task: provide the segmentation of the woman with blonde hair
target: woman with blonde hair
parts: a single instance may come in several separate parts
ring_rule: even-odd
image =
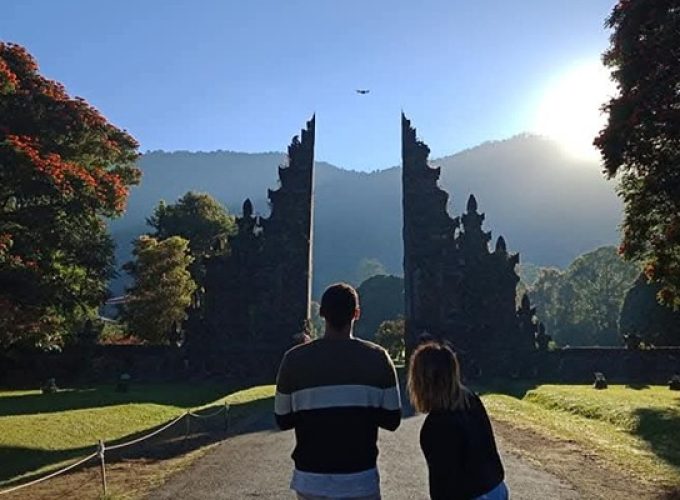
[[[428,465],[430,498],[434,500],[467,500],[471,499],[504,500],[508,498],[508,491],[504,482],[504,470],[497,449],[490,421],[480,398],[461,383],[460,368],[456,354],[449,345],[432,341],[421,344],[414,352],[410,360],[407,390],[414,407],[419,412],[428,414],[421,429],[420,444]]]

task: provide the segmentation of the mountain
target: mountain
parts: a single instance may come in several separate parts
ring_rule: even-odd
[[[474,193],[482,211],[486,212],[486,226],[495,236],[503,234],[512,250],[521,252],[522,261],[539,265],[564,267],[581,253],[599,246],[617,243],[622,207],[614,191],[614,183],[603,178],[597,164],[575,160],[564,155],[558,146],[545,138],[529,135],[520,135],[507,140],[491,142],[430,162],[442,168],[441,184],[451,195],[449,211],[454,215],[460,213],[470,193]],[[317,162],[315,191],[314,274],[315,296],[331,281],[352,280],[363,258],[377,259],[393,274],[402,274],[401,205],[401,171],[395,167],[369,173],[345,170],[325,162]],[[111,230],[118,245],[117,256],[119,264],[130,258],[130,240],[146,231],[145,220],[161,198],[171,203],[189,190],[208,192],[227,206],[232,213],[240,213],[243,200],[250,196],[257,211],[265,216],[268,212],[266,198],[267,188],[277,186],[277,166],[283,161],[283,154],[275,152],[250,154],[225,151],[208,152],[154,152],[145,153],[138,162],[143,174],[142,185],[132,190],[126,215],[111,223]],[[115,291],[121,291],[121,279],[112,285]]]

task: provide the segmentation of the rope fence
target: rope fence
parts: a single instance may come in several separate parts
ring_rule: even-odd
[[[0,491],[0,496],[11,493],[30,487],[66,473],[91,460],[95,459],[99,459],[100,465],[100,472],[103,495],[107,495],[106,466],[106,462],[105,457],[106,451],[112,451],[138,444],[151,438],[174,426],[184,419],[186,423],[186,430],[185,439],[190,435],[190,426],[191,418],[202,419],[208,419],[224,414],[224,430],[228,431],[230,422],[230,405],[226,403],[222,407],[208,414],[200,414],[190,410],[182,414],[161,427],[145,435],[123,443],[107,446],[103,440],[99,440],[95,446],[97,450],[88,455],[65,467],[29,482],[8,488]]]

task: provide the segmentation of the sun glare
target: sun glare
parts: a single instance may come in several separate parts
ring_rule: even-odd
[[[550,82],[538,102],[534,128],[535,132],[549,137],[557,141],[568,154],[584,160],[594,160],[600,157],[592,142],[605,123],[606,117],[599,109],[616,91],[616,87],[609,77],[609,72],[597,61],[574,65]]]

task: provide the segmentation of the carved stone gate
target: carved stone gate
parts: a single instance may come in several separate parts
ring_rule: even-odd
[[[483,231],[484,214],[479,213],[476,199],[471,194],[464,215],[453,218],[448,215],[448,194],[437,185],[441,169],[428,165],[429,147],[416,137],[416,131],[402,114],[402,172],[406,339],[407,356],[424,335],[450,340],[476,370],[497,366],[499,359],[512,359],[535,349],[534,311],[526,299],[518,311],[515,305],[518,255],[508,253],[504,238],[498,237],[494,251],[489,250],[490,232]],[[238,233],[229,240],[231,254],[213,258],[207,262],[205,293],[189,319],[189,330],[202,333],[192,336],[192,351],[201,359],[211,360],[213,370],[243,374],[259,371],[272,376],[284,351],[295,344],[306,329],[310,315],[315,122],[313,117],[298,137],[294,137],[288,149],[287,164],[279,168],[280,188],[267,192],[272,213],[266,218],[255,215],[250,200],[244,202],[242,216],[237,218]]]
[[[534,340],[535,328],[532,309],[527,301],[528,310],[516,310],[516,288],[519,278],[515,271],[520,255],[508,253],[503,236],[497,238],[493,252],[488,249],[492,234],[483,230],[484,214],[479,213],[477,201],[473,195],[469,197],[465,213],[458,217],[448,216],[449,195],[438,186],[440,168],[430,166],[428,160],[430,150],[426,144],[418,139],[410,122],[402,113],[402,169],[406,344],[407,357],[422,339],[432,337],[450,341],[465,360],[468,368],[474,372],[494,370],[504,363],[503,371],[508,372],[508,361],[535,350]],[[517,363],[517,370],[522,369],[521,363]]]
[[[197,354],[196,358],[209,361],[209,370],[241,375],[259,371],[265,376],[273,374],[285,350],[294,345],[306,328],[310,314],[312,258],[311,248],[312,236],[315,131],[315,117],[289,145],[286,163],[279,167],[279,188],[268,192],[271,213],[266,217],[256,215],[249,199],[244,202],[242,216],[236,218],[238,233],[229,239],[230,254],[212,258],[206,264],[205,291],[190,323],[189,330],[202,332],[192,338],[192,352]]]

